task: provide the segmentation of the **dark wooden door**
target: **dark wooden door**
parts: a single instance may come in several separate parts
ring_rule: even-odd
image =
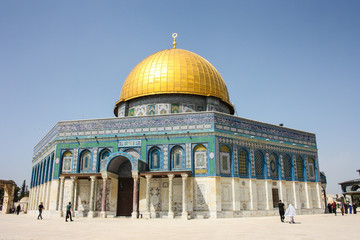
[[[117,216],[131,216],[132,211],[133,197],[133,178],[119,178],[118,187],[118,191],[117,212]]]
[[[278,208],[279,197],[278,193],[278,189],[272,189],[273,205],[274,208]]]

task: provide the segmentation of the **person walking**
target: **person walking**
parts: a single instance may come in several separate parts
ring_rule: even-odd
[[[352,214],[352,205],[353,204],[349,203],[349,213]]]
[[[70,218],[70,221],[73,221],[71,213],[71,209],[72,205],[70,201],[69,203],[66,207],[66,216],[65,220],[67,223],[67,219]]]
[[[39,211],[39,214],[37,218],[38,220],[41,219],[42,220],[43,219],[42,216],[42,212],[44,208],[43,203],[42,201],[38,207]]]
[[[332,213],[332,204],[330,203],[328,203],[328,207],[327,205],[329,213]]]
[[[358,214],[357,213],[356,207],[357,208],[355,201],[353,204],[353,210],[354,214]]]
[[[286,210],[285,215],[285,217],[289,217],[290,219],[289,223],[291,224],[292,223],[294,224],[295,223],[294,220],[294,216],[298,215],[296,213],[296,212],[295,208],[290,204]]]
[[[17,216],[18,214],[19,216],[19,213],[21,209],[20,204],[19,204],[16,209]]]
[[[333,202],[332,204],[333,214],[334,212],[336,217],[336,212],[337,208],[336,210],[337,207],[335,202]]]
[[[344,216],[344,203],[341,203],[340,208],[342,216]]]
[[[348,214],[348,208],[349,204],[345,203],[344,202],[345,214]]]
[[[285,211],[285,207],[284,202],[283,204],[281,200],[280,199],[278,205],[279,211],[281,222],[284,222],[285,216],[284,217]]]

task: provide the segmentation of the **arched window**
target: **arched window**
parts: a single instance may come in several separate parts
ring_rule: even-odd
[[[100,161],[110,156],[111,153],[109,149],[103,149],[100,154]]]
[[[283,161],[284,167],[284,172],[286,181],[287,180],[292,180],[292,164],[291,159],[289,155],[286,155]]]
[[[90,169],[91,159],[91,155],[90,151],[86,150],[81,153],[80,172],[81,171],[89,171]]]
[[[63,154],[62,165],[62,172],[70,172],[71,170],[72,157],[72,153],[71,151],[67,151]]]
[[[308,178],[311,179],[315,179],[315,163],[313,159],[311,158],[309,158],[308,161]]]
[[[225,145],[223,145],[220,149],[220,157],[221,173],[228,174],[232,173],[231,172],[231,166],[230,162],[231,158],[231,152],[229,147]]]
[[[242,150],[239,151],[239,157],[238,155],[239,165],[239,171],[240,175],[244,176],[248,175],[248,155],[246,151],[242,149]]]
[[[298,156],[296,161],[296,165],[297,173],[298,180],[304,180],[304,163],[303,159],[299,156]]]
[[[275,154],[271,154],[270,159],[270,175],[272,179],[278,179],[278,158]]]
[[[207,150],[205,146],[201,144],[198,144],[194,149],[195,167],[195,169],[207,169]],[[206,172],[207,171],[203,172],[206,173]]]
[[[172,168],[174,169],[178,169],[183,168],[183,149],[181,147],[177,146],[178,147],[174,147],[172,151],[171,158]]]
[[[150,150],[149,159],[149,165],[151,169],[160,169],[160,158],[161,160],[160,155],[161,157],[160,150],[157,148],[153,148]]]
[[[264,178],[264,156],[262,152],[260,151],[256,151],[255,154],[255,174],[257,178]]]

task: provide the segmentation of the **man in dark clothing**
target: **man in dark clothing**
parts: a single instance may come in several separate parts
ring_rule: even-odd
[[[44,208],[43,203],[42,201],[38,207],[39,211],[38,219],[37,217],[38,221],[40,218],[42,220],[43,219],[42,216],[42,212]]]
[[[335,202],[332,203],[333,213],[335,213],[335,217],[336,215],[337,206]]]
[[[345,214],[348,214],[348,205],[349,204],[345,203],[344,202]]]
[[[71,209],[71,202],[69,202],[69,203],[66,207],[66,216],[65,220],[67,223],[67,219],[70,218],[70,221],[74,221],[72,220]]]
[[[328,203],[328,209],[329,213],[332,213],[332,204],[330,203]]]
[[[285,206],[280,199],[278,205],[279,211],[281,222],[284,222],[285,216],[284,217],[285,211]]]
[[[357,206],[356,203],[353,203],[353,210],[354,214],[357,214],[357,209],[356,211]]]
[[[19,204],[16,209],[17,214],[18,216],[21,209],[20,204]]]

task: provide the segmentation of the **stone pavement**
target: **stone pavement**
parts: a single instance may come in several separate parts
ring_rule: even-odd
[[[145,240],[154,239],[217,239],[221,240],[232,239],[243,239],[247,240],[258,239],[289,239],[293,240],[300,239],[314,239],[318,240],[323,239],[359,239],[360,214],[355,215],[335,216],[331,214],[313,215],[303,215],[294,217],[297,224],[281,223],[279,217],[262,217],[204,220],[197,219],[188,221],[179,219],[170,220],[166,219],[150,219],[152,220],[139,219],[135,220],[123,218],[110,218],[104,219],[96,218],[92,219],[86,218],[75,218],[73,222],[65,222],[63,218],[57,217],[46,217],[42,220],[37,220],[35,215],[6,215],[0,214],[0,239],[104,239],[108,240],[113,239]]]

